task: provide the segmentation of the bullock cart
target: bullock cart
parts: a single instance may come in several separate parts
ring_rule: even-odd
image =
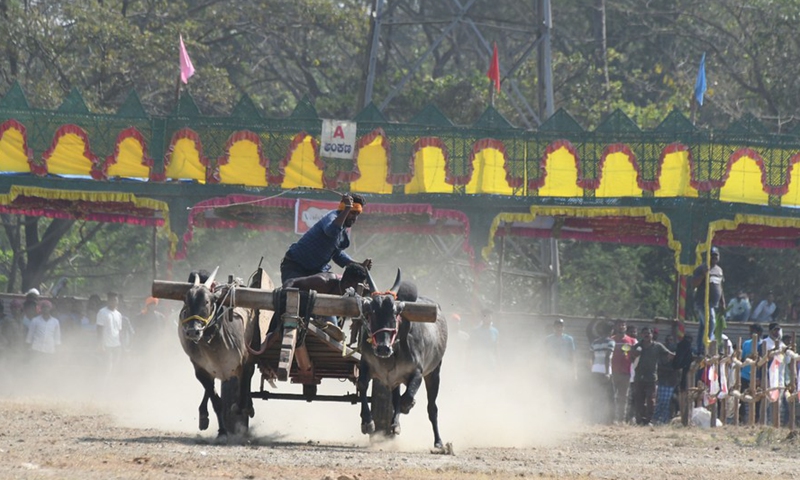
[[[324,316],[334,316],[358,322],[362,315],[363,296],[353,292],[344,296],[320,294],[292,289],[270,289],[272,285],[268,276],[260,269],[254,274],[248,288],[236,283],[229,276],[228,283],[215,286],[227,307],[241,307],[251,310],[252,338],[248,339],[251,359],[262,374],[259,390],[250,392],[251,398],[269,399],[342,402],[356,404],[360,401],[358,392],[339,395],[323,395],[317,393],[317,387],[323,379],[349,380],[357,385],[361,356],[354,338],[347,341],[326,333],[326,324],[312,319]],[[388,431],[392,410],[390,396],[387,389],[373,387],[371,401],[375,417],[376,428],[380,431]],[[182,301],[193,284],[186,282],[154,280],[151,294],[157,298]],[[401,316],[412,322],[434,322],[437,317],[437,307],[431,304],[407,302]],[[302,384],[302,393],[277,392],[276,381]],[[222,394],[223,405],[233,405],[239,400],[230,398],[237,390],[223,387]],[[247,417],[241,416],[236,420],[240,430],[247,427]]]

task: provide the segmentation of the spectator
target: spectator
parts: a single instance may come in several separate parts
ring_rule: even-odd
[[[41,310],[41,314],[32,319],[30,325],[26,339],[26,342],[31,345],[31,349],[40,359],[56,353],[56,349],[61,343],[61,338],[60,321],[51,315],[53,308],[51,303],[47,300],[43,300],[38,304]]]
[[[689,370],[694,359],[692,347],[692,336],[684,334],[676,346],[675,355],[672,362],[673,368],[677,370],[679,375],[679,383],[678,385],[679,391],[684,392],[688,387],[688,383],[687,379]],[[683,395],[678,396],[681,409],[685,408]]]
[[[660,361],[671,361],[676,355],[667,349],[663,344],[653,341],[651,329],[646,327],[641,330],[641,338],[631,351],[632,357],[640,359],[635,370],[635,379],[633,385],[633,400],[637,425],[650,425],[654,413],[658,375],[657,366]]]
[[[777,309],[777,305],[774,301],[774,296],[772,292],[769,292],[766,298],[759,303],[752,314],[751,320],[755,322],[764,323],[769,323],[773,322],[775,313]]]
[[[615,346],[615,342],[610,336],[612,332],[612,326],[604,321],[598,328],[600,336],[593,341],[590,346],[593,359],[591,369],[595,391],[593,396],[597,400],[593,404],[595,419],[598,423],[608,424],[612,422],[614,417],[614,391],[612,383],[612,368],[611,361]]]
[[[157,341],[166,333],[167,322],[165,316],[156,309],[159,302],[157,298],[153,297],[148,297],[145,301],[144,307],[141,311],[136,326],[137,335],[138,339],[136,343],[140,346],[147,345],[152,345],[152,342]]]
[[[627,330],[627,326],[625,320],[617,319],[614,324],[614,335],[611,339],[615,342],[614,351],[612,358],[612,381],[614,392],[613,402],[614,404],[614,420],[618,422],[622,422],[626,420],[631,373],[631,360],[629,354],[630,348],[636,343],[635,339],[626,334]]]
[[[655,411],[653,419],[656,424],[664,424],[669,423],[672,417],[672,398],[679,382],[679,378],[680,374],[679,369],[674,367],[674,359],[659,359],[657,370],[657,397]],[[677,346],[672,335],[668,335],[665,341],[665,346],[669,351],[677,351]]]
[[[705,342],[714,340],[716,317],[716,308],[720,307],[725,311],[726,305],[723,289],[724,276],[723,271],[719,264],[720,254],[717,247],[712,247],[710,254],[710,267],[705,264],[698,266],[695,270],[692,277],[692,285],[695,289],[694,300],[694,309],[695,315],[699,322],[697,344],[697,351],[701,353],[705,352]],[[705,311],[708,307],[708,329],[706,329]],[[706,292],[706,284],[709,285],[707,306],[705,303]]]
[[[483,309],[481,321],[478,326],[473,329],[470,335],[470,343],[474,348],[475,358],[478,362],[476,366],[482,369],[489,369],[493,370],[496,366],[498,361],[498,353],[499,331],[494,325],[492,311],[488,309]]]
[[[558,317],[553,324],[553,333],[545,338],[545,350],[559,366],[560,373],[568,375],[570,379],[575,380],[577,374],[575,360],[575,347],[573,337],[564,332],[564,320]]]
[[[742,343],[741,360],[744,362],[754,352],[753,345],[752,335],[757,335],[756,346],[760,340],[763,330],[760,324],[756,323],[752,323],[749,328],[750,337]],[[748,391],[751,383],[751,366],[744,366],[740,371],[741,393]],[[747,421],[750,405],[746,402],[741,402],[740,407],[740,418],[742,422]],[[760,410],[756,409],[756,413]],[[755,381],[754,377],[752,380]]]
[[[783,335],[781,325],[773,321],[769,326],[769,331],[768,336],[761,341],[760,350],[761,355],[765,356],[774,350],[782,350],[785,346],[781,339]],[[764,383],[766,389],[777,388],[783,386],[783,379],[780,377],[774,377],[768,372],[768,376]],[[766,411],[767,419],[772,418],[772,410],[774,403],[772,401],[768,402]],[[778,395],[777,402],[782,410],[784,404],[782,395]]]
[[[749,298],[746,292],[742,290],[738,294],[728,305],[725,316],[728,321],[741,322],[745,322],[749,320],[751,312],[751,306]]]
[[[628,423],[632,423],[635,413],[635,409],[633,403],[632,387],[634,380],[634,374],[636,366],[638,362],[638,358],[631,358],[631,368],[629,378],[629,388],[627,412],[626,416],[624,420]],[[638,339],[637,325],[629,325],[627,328],[627,335],[634,339],[634,345]]]
[[[457,313],[453,313],[449,316],[448,327],[449,338],[452,335],[453,350],[454,356],[457,357],[456,361],[463,365],[467,358],[468,351],[470,340],[470,334],[463,329],[463,321],[461,315]]]
[[[794,324],[800,323],[800,294],[796,294],[793,299],[788,309],[787,322]]]
[[[122,316],[118,309],[119,301],[119,295],[115,292],[107,292],[107,305],[97,312],[97,322],[98,334],[101,350],[105,353],[106,371],[107,376],[110,376],[113,371],[117,369],[121,360],[121,353],[122,349],[121,334],[123,327],[123,323]]]
[[[25,329],[26,337],[30,329],[33,319],[39,315],[38,305],[38,301],[30,296],[30,294],[26,298],[23,304],[23,311],[22,324]]]

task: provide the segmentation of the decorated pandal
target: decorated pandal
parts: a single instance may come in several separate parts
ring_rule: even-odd
[[[701,131],[675,110],[654,130],[643,130],[621,112],[614,112],[593,131],[586,131],[565,112],[559,111],[534,132],[515,129],[492,106],[471,126],[455,126],[432,106],[404,124],[386,121],[372,104],[357,116],[358,132],[353,160],[322,158],[318,144],[320,119],[310,102],[302,101],[290,117],[280,120],[262,118],[246,96],[228,118],[202,116],[187,94],[170,117],[149,117],[133,94],[115,115],[91,114],[75,91],[57,111],[32,110],[17,86],[0,101],[0,212],[118,222],[165,228],[174,242],[173,253],[180,257],[195,228],[294,229],[298,195],[275,198],[276,194],[302,187],[357,192],[371,195],[366,214],[358,230],[377,232],[407,232],[463,235],[471,243],[464,248],[488,257],[496,239],[506,235],[662,245],[675,251],[677,269],[686,274],[713,242],[720,244],[791,248],[800,238],[800,136],[770,134],[753,118],[745,118],[723,131]]]

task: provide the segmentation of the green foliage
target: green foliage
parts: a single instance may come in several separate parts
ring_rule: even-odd
[[[674,308],[672,304],[675,278],[667,273],[672,271],[673,255],[668,249],[640,246],[622,246],[611,244],[576,242],[561,242],[562,264],[562,277],[560,285],[560,311],[567,314],[591,316],[601,315],[630,318],[651,318],[655,316],[672,316]]]

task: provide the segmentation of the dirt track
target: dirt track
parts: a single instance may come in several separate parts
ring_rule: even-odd
[[[455,451],[455,455],[433,455],[422,449],[398,452],[391,444],[369,447],[366,443],[332,442],[297,442],[268,437],[257,437],[238,445],[215,444],[211,436],[121,426],[112,417],[86,405],[71,405],[38,399],[5,399],[0,402],[0,419],[6,427],[0,437],[0,478],[29,479],[48,478],[81,479],[136,478],[169,479],[173,478],[268,479],[291,478],[321,479],[512,478],[543,476],[565,478],[746,478],[797,477],[798,448],[794,443],[781,441],[786,432],[756,429],[721,429],[714,431],[673,427],[650,428],[622,427],[588,428],[555,445],[523,448],[471,448]]]
[[[442,438],[454,446],[454,455],[430,454],[433,439],[425,410],[424,394],[410,414],[402,417],[403,432],[395,441],[372,444],[360,432],[357,405],[257,400],[250,439],[219,443],[215,440],[216,421],[205,433],[197,430],[197,409],[202,393],[185,356],[171,337],[148,354],[129,358],[128,368],[106,381],[93,356],[81,369],[63,358],[36,372],[30,365],[0,365],[0,478],[18,479],[201,478],[266,479],[457,479],[543,477],[576,478],[737,478],[800,477],[800,447],[786,438],[787,430],[732,428],[709,430],[668,426],[651,428],[625,426],[589,427],[542,394],[541,384],[519,358],[520,371],[487,372],[459,366],[466,364],[454,350],[444,369],[439,405]],[[353,392],[353,384],[336,382],[321,385],[320,393]],[[298,386],[281,384],[281,389],[297,392]]]

